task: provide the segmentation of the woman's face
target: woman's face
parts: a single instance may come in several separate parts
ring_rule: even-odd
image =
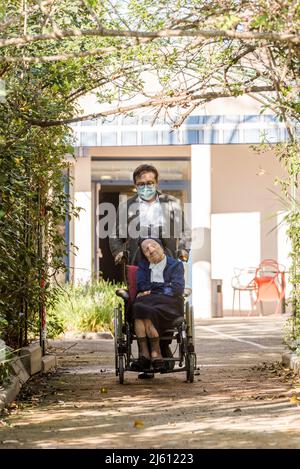
[[[153,240],[149,239],[148,240],[144,240],[141,245],[142,252],[150,263],[154,263],[155,264],[161,261],[164,257],[164,251],[160,244]]]

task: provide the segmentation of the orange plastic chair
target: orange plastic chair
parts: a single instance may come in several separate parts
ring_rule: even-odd
[[[266,259],[261,262],[256,270],[254,280],[256,297],[255,304],[256,306],[258,302],[261,302],[261,311],[263,314],[263,302],[277,301],[277,305],[276,309],[275,314],[279,314],[279,309],[285,296],[285,289],[286,285],[285,280],[285,267],[280,264],[274,259]]]

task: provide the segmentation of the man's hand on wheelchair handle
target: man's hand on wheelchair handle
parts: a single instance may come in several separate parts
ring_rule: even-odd
[[[184,250],[180,250],[179,252],[179,256],[178,257],[181,261],[186,262],[187,262],[189,258],[189,254],[188,251]]]

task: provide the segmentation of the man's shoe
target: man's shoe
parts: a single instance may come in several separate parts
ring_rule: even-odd
[[[138,379],[142,379],[147,380],[145,379],[150,379],[154,378],[154,373],[150,373],[146,372],[148,373],[141,373],[138,375]]]

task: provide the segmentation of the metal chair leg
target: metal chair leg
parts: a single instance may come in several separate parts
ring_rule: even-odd
[[[233,290],[233,297],[232,312],[232,317],[234,314],[235,300],[235,295],[236,291],[234,287]]]

